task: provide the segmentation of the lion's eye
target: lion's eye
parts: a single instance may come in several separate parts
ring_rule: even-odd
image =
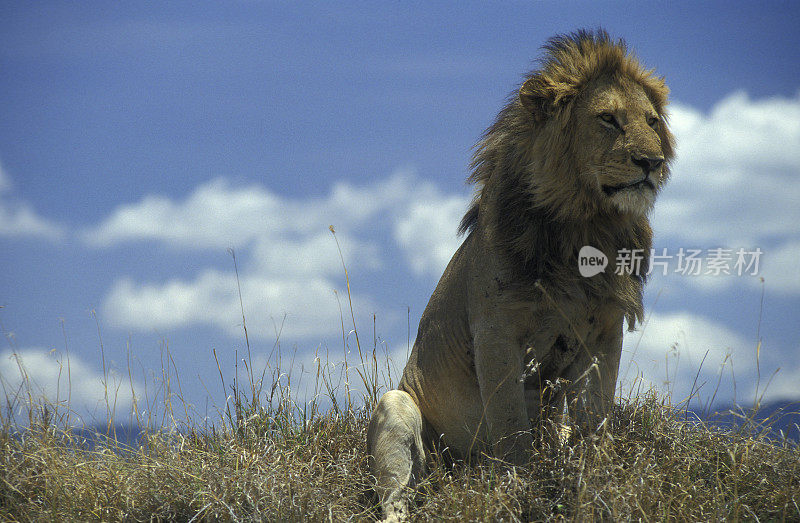
[[[649,126],[655,129],[658,127],[659,122],[659,118],[657,117],[651,117],[649,118],[648,118],[647,122]]]
[[[597,116],[605,123],[609,124],[615,128],[620,129],[620,126],[616,118],[613,114],[609,113],[602,113]]]

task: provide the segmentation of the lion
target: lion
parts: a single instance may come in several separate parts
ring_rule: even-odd
[[[469,181],[476,184],[476,194],[458,229],[467,236],[447,266],[421,317],[417,337],[397,389],[386,392],[376,405],[369,424],[367,440],[371,469],[385,519],[400,520],[407,518],[406,490],[426,472],[426,454],[436,447],[461,460],[486,453],[513,466],[526,464],[533,449],[532,423],[545,420],[571,431],[572,423],[592,431],[601,425],[614,401],[625,319],[631,331],[643,318],[642,296],[652,239],[648,217],[657,195],[667,180],[674,147],[665,112],[669,92],[663,78],[643,68],[621,40],[612,40],[604,30],[555,36],[547,42],[540,68],[529,74],[476,146]],[[578,254],[582,246],[592,246],[614,262],[622,251],[639,254],[638,271],[609,269],[591,277],[580,276]]]

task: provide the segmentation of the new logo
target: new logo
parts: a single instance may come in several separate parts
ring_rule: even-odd
[[[586,277],[592,277],[604,271],[608,264],[608,258],[603,252],[591,246],[586,245],[581,248],[578,255],[578,266],[581,276]]]

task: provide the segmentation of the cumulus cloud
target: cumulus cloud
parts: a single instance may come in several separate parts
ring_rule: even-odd
[[[455,229],[467,199],[443,194],[433,184],[421,180],[412,173],[402,170],[362,187],[343,182],[335,184],[326,196],[308,199],[285,198],[260,185],[235,187],[221,178],[202,185],[181,201],[153,195],[120,207],[98,226],[84,231],[84,239],[92,245],[103,246],[132,241],[158,241],[180,249],[236,247],[241,260],[241,283],[249,335],[275,337],[274,323],[284,323],[283,337],[304,338],[341,331],[340,309],[333,289],[344,290],[341,253],[349,270],[372,271],[387,267],[382,253],[389,247],[385,240],[393,237],[416,273],[440,272],[458,245]],[[103,301],[103,313],[116,326],[134,329],[173,328],[200,324],[213,325],[233,335],[241,335],[241,310],[235,273],[208,269],[194,279],[174,279],[164,282],[135,282],[129,278],[117,280]],[[367,296],[354,292],[353,301],[357,313],[365,314],[376,310]],[[327,226],[335,223],[338,247]]]
[[[35,237],[52,240],[56,240],[64,237],[65,233],[64,227],[39,215],[29,203],[15,200],[11,194],[12,186],[11,178],[5,173],[0,163],[0,237]]]
[[[786,242],[774,249],[768,250],[764,256],[761,274],[771,290],[779,293],[800,294],[800,237]],[[751,279],[751,284],[755,285],[759,281]]]
[[[105,246],[133,240],[156,240],[183,248],[211,248],[242,247],[257,239],[313,234],[326,229],[329,224],[346,229],[356,224],[360,225],[380,214],[395,209],[407,200],[414,190],[412,174],[406,171],[398,171],[391,176],[368,186],[359,187],[343,182],[335,184],[327,196],[319,198],[295,199],[283,197],[260,185],[254,184],[242,187],[233,187],[226,179],[216,179],[201,185],[182,201],[174,201],[164,196],[150,195],[135,203],[123,205],[99,225],[84,231],[84,239],[92,245]]]
[[[671,123],[678,139],[678,163],[715,170],[742,167],[756,170],[785,171],[800,168],[800,156],[793,154],[790,145],[800,143],[800,92],[793,98],[777,97],[754,100],[742,91],[731,94],[718,102],[707,115],[680,104],[672,109]],[[701,173],[696,173],[703,178],[703,183],[725,188],[727,181],[716,179],[705,180]],[[750,180],[757,179],[760,173],[752,171]]]
[[[241,245],[254,238],[267,227],[281,228],[286,216],[280,212],[280,202],[276,196],[258,186],[233,188],[222,178],[200,186],[182,202],[174,202],[165,196],[149,195],[138,202],[119,206],[111,216],[98,226],[84,232],[84,239],[90,244],[102,246],[133,240],[157,240],[183,247],[211,247],[222,248]],[[265,222],[267,216],[271,222]]]
[[[37,237],[50,240],[56,240],[64,237],[65,233],[64,227],[38,215],[30,205],[24,202],[16,203],[7,202],[0,200],[0,236],[13,237]]]
[[[341,331],[340,302],[346,318],[349,314],[347,295],[336,296],[337,283],[321,277],[308,276],[298,277],[271,277],[248,273],[241,276],[242,302],[240,306],[235,274],[208,269],[193,280],[175,280],[157,284],[140,284],[126,278],[116,282],[105,298],[103,306],[104,317],[118,327],[137,329],[164,329],[186,327],[201,324],[210,325],[221,329],[232,336],[242,336],[242,306],[245,312],[249,336],[274,339],[279,332],[283,339],[307,338]],[[367,298],[355,294],[353,307],[359,316],[376,310]]]
[[[334,259],[333,265],[338,271],[338,255],[329,256],[332,243],[325,239],[327,225],[335,223],[337,230],[349,231],[383,225],[374,221],[383,215],[394,222],[393,237],[405,251],[414,271],[418,273],[441,271],[458,245],[456,227],[468,204],[467,197],[444,194],[431,183],[420,179],[410,171],[400,170],[386,178],[360,187],[343,181],[334,185],[328,195],[320,198],[298,199],[285,198],[260,185],[233,187],[225,179],[217,179],[201,185],[180,202],[158,195],[150,195],[137,202],[121,206],[99,225],[85,230],[82,237],[91,245],[103,246],[139,240],[159,241],[181,248],[209,248],[244,247],[254,244],[263,263],[278,266],[285,271],[296,272],[296,266],[275,258],[277,254],[286,260],[293,253],[301,264],[317,264],[323,259]],[[357,259],[374,268],[380,264],[378,247],[351,236],[347,242],[358,254]]]
[[[106,416],[106,399],[116,415],[126,415],[131,411],[133,400],[130,381],[113,371],[107,372],[107,378],[98,370],[86,363],[79,357],[73,354],[68,359],[55,351],[33,348],[12,351],[6,351],[0,354],[0,381],[6,398],[10,400],[14,398],[21,402],[27,402],[29,389],[34,402],[43,400],[51,404],[58,404],[75,412]],[[144,390],[141,385],[135,382],[133,386],[135,391]]]
[[[646,324],[636,332],[626,334],[623,345],[623,355],[620,367],[620,385],[623,396],[640,387],[645,391],[651,386],[664,393],[670,392],[673,404],[686,400],[693,391],[698,395],[691,401],[694,406],[703,405],[714,396],[718,381],[721,383],[716,398],[716,402],[731,402],[735,400],[741,404],[751,403],[756,392],[763,393],[770,376],[777,368],[775,354],[780,351],[764,347],[761,354],[761,382],[756,371],[756,340],[744,338],[738,333],[719,323],[705,317],[684,311],[669,313],[653,313]],[[765,399],[783,399],[796,396],[796,390],[787,389],[785,384],[800,381],[800,369],[785,368],[780,370],[775,380],[766,390]],[[734,385],[739,397],[733,397]]]
[[[406,210],[396,221],[394,229],[395,239],[404,250],[411,269],[418,274],[428,274],[436,276],[441,274],[460,244],[462,239],[457,236],[457,226],[465,212],[469,202],[469,198],[458,196],[446,196],[433,189],[422,197],[410,203]]]
[[[278,241],[268,238],[260,238],[256,240],[248,257],[248,268],[259,274],[268,274],[278,276],[294,276],[315,275],[334,276],[341,275],[343,270],[339,251],[340,247],[347,267],[351,269],[380,269],[384,263],[380,254],[380,250],[376,244],[358,239],[348,233],[336,232],[339,248],[328,229],[301,239],[289,239]]]
[[[720,100],[707,115],[687,106],[677,105],[672,109],[671,123],[678,142],[677,159],[673,168],[673,176],[656,207],[653,222],[657,236],[688,247],[711,248],[721,247],[754,249],[759,246],[764,252],[762,259],[765,268],[769,265],[776,269],[766,280],[769,287],[782,292],[788,291],[783,284],[791,273],[782,273],[776,268],[785,266],[787,251],[794,251],[800,232],[800,148],[800,93],[793,98],[778,97],[754,100],[740,91]],[[716,287],[724,283],[698,278],[689,280],[703,287]],[[726,278],[724,284],[730,284],[734,280]],[[797,291],[795,283],[788,288]]]

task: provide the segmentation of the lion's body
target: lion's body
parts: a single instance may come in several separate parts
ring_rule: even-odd
[[[647,215],[668,173],[666,164],[672,157],[672,139],[664,121],[667,88],[629,56],[622,45],[601,34],[580,33],[551,40],[543,68],[531,75],[485,135],[476,152],[471,179],[479,185],[478,193],[460,228],[469,234],[447,267],[422,316],[415,344],[397,391],[390,391],[380,400],[370,424],[367,442],[386,518],[402,518],[406,512],[401,491],[424,470],[425,446],[437,444],[459,458],[487,452],[514,464],[524,464],[532,447],[531,420],[548,419],[558,422],[566,409],[579,424],[591,426],[602,420],[613,400],[621,349],[624,317],[632,328],[642,317],[642,288],[652,236]],[[585,245],[601,250],[613,264],[620,250],[627,249],[641,257],[638,272],[617,274],[613,267],[593,277],[582,277],[578,270],[578,251]]]
[[[513,282],[502,278],[511,272],[503,266],[503,257],[495,257],[487,247],[491,240],[478,232],[472,232],[464,242],[445,271],[423,315],[416,341],[398,388],[409,394],[419,408],[428,427],[428,435],[460,457],[481,452],[492,453],[493,433],[508,435],[530,429],[530,419],[539,419],[543,384],[559,379],[575,381],[591,366],[593,355],[603,360],[617,357],[622,334],[622,312],[608,307],[598,296],[582,295],[551,302],[537,289],[529,289],[532,299],[520,295]],[[503,419],[516,421],[517,426],[505,426],[499,432],[491,427],[493,409],[506,414]],[[583,344],[596,347],[598,342],[605,342],[604,353],[583,351]],[[478,372],[485,374],[483,378],[493,389],[486,394],[482,389]],[[514,371],[509,377],[507,367],[497,358],[507,358]],[[503,388],[522,390],[524,397]],[[547,291],[551,296],[560,297],[562,293]],[[507,351],[508,344],[519,350]],[[476,354],[476,345],[482,348]]]

